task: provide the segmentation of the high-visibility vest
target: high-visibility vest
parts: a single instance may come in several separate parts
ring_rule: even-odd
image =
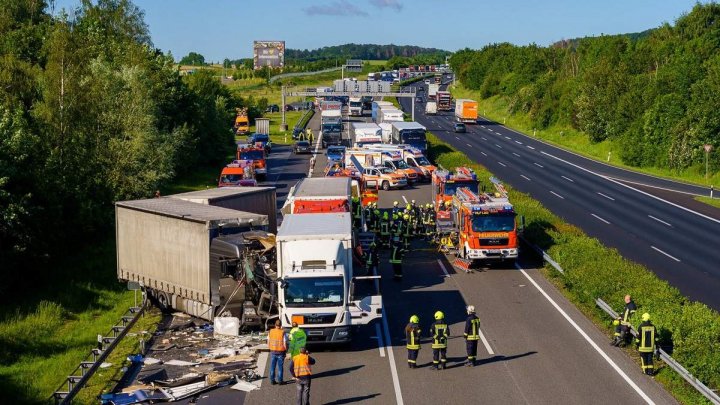
[[[648,322],[644,322],[639,325],[638,330],[639,343],[638,350],[640,352],[651,353],[655,351],[656,330],[655,326]]]
[[[392,264],[401,264],[402,262],[402,253],[400,248],[396,246],[394,246],[392,252],[389,262]]]
[[[416,326],[411,326],[413,327],[406,328],[406,339],[407,341],[406,348],[416,350],[420,349],[420,332],[421,332],[420,328]]]
[[[636,311],[634,303],[632,301],[626,305],[624,309],[621,321],[621,324],[628,326],[630,325],[630,318],[634,315]],[[632,303],[634,305],[629,305]]]
[[[301,348],[306,346],[307,336],[305,332],[299,327],[294,327],[290,332],[290,351],[292,355],[298,355],[300,348]]]
[[[380,223],[380,231],[381,235],[388,235],[390,234],[389,229],[389,223],[387,219],[382,219]]]
[[[432,348],[437,349],[447,348],[448,327],[447,324],[441,323],[434,323],[432,326],[433,335],[433,339]]]
[[[284,335],[285,333],[283,329],[275,328],[269,331],[268,347],[271,352],[285,352],[286,350]]]
[[[294,374],[296,378],[311,376],[311,370],[309,358],[309,355],[301,353],[294,357],[293,356]]]
[[[468,340],[479,340],[479,331],[480,321],[477,317],[473,317],[473,318],[468,320],[469,324],[469,328],[465,329],[469,329],[469,333],[465,333],[465,338]]]

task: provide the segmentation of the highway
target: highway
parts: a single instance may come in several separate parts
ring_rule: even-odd
[[[675,400],[652,379],[641,374],[638,364],[622,352],[608,345],[608,337],[581,314],[529,263],[520,262],[523,269],[497,267],[469,274],[456,272],[446,258],[421,240],[416,240],[406,258],[403,282],[392,281],[386,251],[381,254],[381,290],[384,298],[385,321],[358,329],[350,348],[310,347],[311,354],[318,362],[313,368],[312,403],[333,404],[363,403],[376,404],[432,403],[537,404],[573,403],[676,404]],[[424,338],[435,310],[445,311],[453,337],[448,345],[449,370],[431,371],[428,366],[431,361],[429,342],[425,341],[419,357],[419,369],[412,370],[407,367],[403,328],[411,314],[420,315]],[[485,342],[479,346],[480,366],[473,368],[462,367],[466,352],[462,334],[466,304],[474,304],[477,309]],[[245,404],[294,403],[295,387],[292,383],[280,386],[269,386],[266,369],[259,389],[244,396]],[[419,203],[430,202],[430,185],[422,184],[402,190],[381,192],[380,207],[390,207],[393,201],[415,200]],[[312,175],[321,175],[325,160],[321,150]],[[283,181],[300,172],[300,167],[279,172]],[[222,403],[219,394],[202,399],[198,403]],[[310,125],[317,134],[318,120],[312,120]],[[297,165],[307,160],[298,157]]]
[[[704,193],[703,188],[645,175],[603,164],[553,146],[488,120],[480,121],[478,125],[467,125],[468,133],[453,133],[454,114],[450,111],[427,117],[424,113],[424,104],[416,103],[415,119],[439,137],[487,168],[512,187],[530,195],[556,214],[606,245],[617,249],[625,257],[645,265],[688,297],[705,303],[716,310],[720,309],[720,251],[720,216],[717,209],[707,209],[702,212],[684,205],[673,198],[681,193]],[[409,101],[401,100],[405,109],[409,109]]]

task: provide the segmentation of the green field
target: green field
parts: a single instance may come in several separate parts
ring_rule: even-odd
[[[720,196],[716,191],[714,198],[706,197],[695,197],[695,199],[702,202],[715,207],[720,208]]]
[[[466,98],[478,100],[478,114],[505,125],[510,128],[535,136],[545,141],[570,150],[585,156],[617,166],[661,177],[683,181],[708,186],[712,183],[717,189],[720,185],[720,173],[716,173],[707,181],[704,176],[704,168],[699,165],[693,166],[683,171],[678,171],[665,168],[646,167],[642,168],[625,165],[619,157],[619,146],[609,140],[598,143],[592,143],[587,135],[568,127],[560,126],[552,126],[543,130],[535,130],[528,116],[524,114],[509,114],[507,98],[496,96],[484,99],[479,96],[479,92],[467,89],[459,83],[455,86],[450,86],[454,98]]]

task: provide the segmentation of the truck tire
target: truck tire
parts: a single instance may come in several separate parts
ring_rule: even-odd
[[[382,189],[385,191],[391,190],[390,189],[390,185],[388,181],[383,181],[382,185]]]
[[[157,291],[153,293],[155,303],[160,310],[164,312],[171,310],[170,299],[167,293],[161,291]]]

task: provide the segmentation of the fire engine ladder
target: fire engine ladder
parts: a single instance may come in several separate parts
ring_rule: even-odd
[[[506,198],[508,197],[507,192],[507,191],[504,186],[500,180],[493,176],[493,177],[490,178],[491,183],[495,186],[496,190],[501,196],[501,197]]]
[[[480,203],[480,197],[468,188],[464,187],[459,187],[456,192],[456,196],[460,202],[464,203],[475,204]]]

